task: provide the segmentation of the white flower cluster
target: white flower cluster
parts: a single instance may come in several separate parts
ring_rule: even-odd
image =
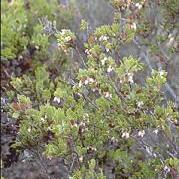
[[[136,3],[135,6],[140,10],[142,8],[142,4],[140,3]]]
[[[109,48],[105,47],[106,52],[109,52]]]
[[[133,78],[133,73],[129,73],[127,74],[128,78],[128,82],[130,83],[134,83]]]
[[[136,23],[134,21],[130,26],[130,28],[136,30],[137,28]]]
[[[79,87],[82,87],[83,83],[85,85],[96,83],[96,80],[93,78],[87,77],[84,81],[80,80],[79,83]]]
[[[139,137],[143,137],[145,135],[145,131],[143,130],[141,131],[139,131],[138,134]]]
[[[108,58],[106,57],[105,57],[101,60],[101,64],[104,65],[105,65],[106,62]]]
[[[99,39],[99,41],[106,41],[110,38],[108,36],[104,36],[102,35]]]
[[[156,129],[153,131],[153,133],[158,134],[158,131],[160,130]]]
[[[87,146],[87,150],[93,151],[97,151],[97,149],[93,147],[89,146],[88,148]]]
[[[87,55],[90,55],[90,53],[89,49],[86,49],[85,52]]]
[[[167,166],[166,165],[163,169],[166,175],[167,174],[170,172],[170,168]]]
[[[103,95],[104,93],[104,97],[110,99],[108,98],[112,98],[112,94],[108,92],[104,92]]]
[[[122,138],[124,138],[128,139],[130,135],[128,131],[127,133],[126,131],[122,133]]]
[[[110,65],[107,69],[108,74],[109,73],[113,71],[113,67],[111,66]]]
[[[144,104],[144,102],[142,101],[138,101],[137,103],[137,107],[141,108]]]
[[[165,75],[165,71],[161,70],[159,72],[160,76],[164,76]]]

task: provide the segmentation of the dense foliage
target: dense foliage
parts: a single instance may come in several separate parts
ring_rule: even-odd
[[[113,163],[113,172],[116,178],[146,179],[147,178],[172,178],[176,177],[179,170],[179,161],[176,155],[170,147],[174,147],[176,142],[173,136],[173,126],[177,130],[179,113],[174,102],[165,99],[165,94],[161,91],[167,80],[167,73],[161,69],[153,69],[143,85],[137,80],[139,72],[145,70],[145,64],[141,63],[136,57],[128,56],[121,58],[119,53],[120,49],[123,45],[128,44],[138,35],[142,35],[144,40],[146,35],[150,33],[150,24],[144,19],[145,15],[143,9],[148,6],[146,1],[128,1],[112,0],[110,2],[115,9],[114,16],[114,22],[109,25],[103,25],[97,28],[92,32],[88,32],[90,24],[83,19],[81,22],[80,29],[89,36],[83,46],[84,51],[79,48],[77,35],[68,29],[57,29],[53,32],[58,44],[58,53],[63,54],[62,58],[74,58],[77,53],[80,63],[79,68],[74,70],[75,71],[71,79],[65,80],[60,73],[52,77],[48,65],[40,63],[37,66],[33,74],[25,74],[20,77],[12,77],[10,82],[12,90],[7,92],[12,103],[9,106],[11,116],[19,122],[19,129],[16,141],[12,146],[21,151],[26,149],[40,151],[49,158],[59,157],[63,157],[69,168],[69,178],[74,179],[92,178],[103,179],[108,178],[108,174],[105,170],[106,163]],[[29,10],[24,8],[23,1],[19,0],[12,4],[14,11],[10,10],[7,2],[3,2],[3,11],[5,11],[2,21],[2,56],[10,59],[15,58],[26,48],[30,45],[38,46],[41,52],[41,56],[45,55],[49,47],[48,35],[42,34],[44,26],[33,20],[39,17],[47,16],[53,22],[57,6],[54,2],[51,8],[43,1],[32,2],[32,6]],[[147,135],[151,134],[155,136],[161,135],[168,139],[170,143],[165,151],[161,146],[157,146],[152,147],[145,144],[138,144]],[[164,2],[160,0],[160,5],[170,9],[171,16],[177,13],[177,7]],[[158,53],[157,49],[150,44],[150,49],[154,53]],[[32,10],[35,14],[36,18],[32,18]],[[120,21],[121,17],[125,19],[125,23]],[[18,13],[15,11],[18,5]],[[137,9],[131,9],[134,5]],[[16,16],[12,18],[14,12]],[[171,1],[177,4],[177,1]]]

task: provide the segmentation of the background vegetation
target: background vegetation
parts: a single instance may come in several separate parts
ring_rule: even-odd
[[[178,57],[178,0],[157,1],[147,0],[132,0],[86,1],[80,0],[72,1],[42,0],[16,0],[8,1],[4,0],[0,3],[2,7],[1,36],[1,51],[2,71],[1,76],[2,96],[1,100],[2,106],[2,165],[2,176],[6,178],[60,178],[83,179],[127,178],[132,179],[177,178],[179,171],[179,147],[178,134],[179,110]]]

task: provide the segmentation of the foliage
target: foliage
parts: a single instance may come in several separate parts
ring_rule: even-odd
[[[47,54],[49,46],[49,42],[48,37],[45,33],[49,35],[53,34],[55,30],[49,23],[50,21],[54,22],[59,14],[63,17],[65,15],[63,11],[63,7],[59,5],[56,0],[50,0],[50,2],[42,0],[28,1],[26,3],[22,0],[12,1],[14,2],[10,3],[4,0],[1,2],[2,8],[2,20],[1,25],[2,23],[1,40],[2,38],[1,46],[2,52],[1,56],[2,56],[8,59],[13,59],[21,55],[24,50],[30,47],[35,47],[37,51],[38,57],[39,59],[39,53],[44,59]],[[64,26],[64,24],[68,25],[68,23],[71,19],[69,18],[72,16],[72,12],[68,11],[68,15],[65,10],[66,17],[68,17],[67,22],[63,23],[57,20],[58,26]],[[58,11],[61,9],[60,13]],[[41,22],[41,24],[38,23]],[[53,33],[52,32],[53,29]]]
[[[2,22],[1,37],[2,41],[1,43],[2,53],[1,55],[7,58],[15,58],[17,54],[25,48],[26,48],[29,39],[28,38],[25,33],[26,31],[27,20],[27,16],[24,10],[24,6],[23,1],[19,0],[13,3],[15,4],[12,5],[8,5],[10,4],[6,1],[2,1],[1,3],[2,7]]]
[[[59,77],[52,79],[47,71],[47,66],[38,66],[33,76],[28,78],[27,74],[20,78],[12,78],[11,84],[15,92],[11,108],[11,115],[19,121],[20,125],[19,131],[15,147],[22,150],[26,148],[33,149],[41,148],[46,156],[50,158],[62,156],[70,166],[71,178],[92,178],[103,179],[108,177],[104,175],[103,171],[107,161],[114,161],[115,176],[119,178],[128,178],[135,179],[154,178],[162,176],[166,178],[170,176],[174,176],[172,172],[178,170],[178,159],[174,156],[162,156],[155,148],[152,152],[148,146],[142,146],[151,154],[152,158],[145,158],[144,154],[140,150],[136,152],[135,147],[137,139],[141,139],[145,136],[148,129],[152,131],[161,131],[172,142],[172,133],[171,124],[177,124],[179,114],[173,102],[163,100],[164,96],[161,90],[167,79],[167,73],[162,70],[152,70],[151,74],[145,80],[145,85],[137,83],[135,79],[138,72],[144,70],[144,65],[137,59],[131,56],[121,58],[118,52],[122,45],[129,43],[135,36],[139,32],[134,24],[129,20],[123,25],[116,20],[110,25],[104,25],[96,28],[89,36],[87,40],[84,44],[85,54],[79,59],[83,61],[83,66],[78,69],[72,82],[66,81]],[[58,41],[58,47],[67,54],[77,52],[77,39],[74,33],[67,29],[63,29],[55,34]],[[34,29],[34,33],[32,37],[34,44],[43,47],[47,42],[39,32],[40,26],[37,25]],[[125,4],[120,1],[113,1],[113,5],[117,11],[130,7],[130,1]],[[87,30],[88,22],[82,21],[81,26],[81,30]]]
[[[67,156],[66,159],[70,159],[75,154],[78,159],[78,165],[83,166],[90,158],[95,159],[103,166],[105,158],[112,158],[117,161],[117,165],[116,170],[119,170],[121,176],[126,175],[131,178],[135,178],[139,176],[143,178],[156,176],[157,174],[153,169],[153,163],[151,168],[150,164],[138,161],[137,156],[129,154],[134,141],[133,136],[135,131],[140,131],[139,135],[145,134],[145,130],[149,128],[160,129],[167,133],[171,132],[167,122],[170,120],[175,123],[179,113],[174,111],[174,105],[170,102],[165,108],[162,104],[163,98],[160,92],[161,88],[166,82],[166,73],[163,71],[153,71],[151,77],[147,77],[145,86],[135,83],[134,76],[138,71],[143,69],[143,65],[136,59],[132,57],[125,57],[117,64],[112,55],[115,47],[120,45],[118,38],[120,34],[119,24],[113,24],[110,26],[104,26],[97,28],[94,34],[94,39],[86,44],[88,61],[85,68],[79,70],[77,77],[76,82],[73,86],[58,81],[54,94],[49,91],[44,89],[44,85],[49,84],[48,75],[43,68],[38,68],[35,73],[36,77],[36,83],[35,88],[38,100],[45,99],[44,103],[41,102],[38,109],[26,109],[21,117],[21,122],[18,141],[16,145],[23,147],[34,147],[45,144],[45,154],[50,157],[59,156]],[[70,31],[64,30],[57,35],[63,49],[68,49],[72,47],[68,43],[74,35]],[[107,146],[115,143],[121,146],[120,150],[110,149]],[[54,101],[62,107],[56,107],[50,104],[51,94],[54,96]],[[86,169],[82,167],[80,171],[75,173],[74,177],[83,175]],[[13,81],[14,87],[17,89],[19,82]],[[62,32],[67,32],[68,42],[64,41],[66,34]],[[87,176],[94,175],[89,169]],[[125,41],[131,38],[130,32]],[[19,103],[26,104],[24,103],[18,99]],[[135,169],[132,167],[138,163]]]

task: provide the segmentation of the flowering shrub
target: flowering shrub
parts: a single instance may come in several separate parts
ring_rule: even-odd
[[[110,161],[114,163],[113,168],[116,178],[138,178],[175,177],[178,170],[178,160],[176,155],[162,156],[158,148],[151,148],[147,146],[143,146],[152,157],[148,158],[136,146],[137,140],[140,140],[147,135],[148,128],[157,135],[159,131],[172,141],[172,130],[171,125],[177,125],[179,114],[173,102],[164,100],[164,96],[161,89],[166,82],[167,74],[164,70],[152,70],[150,76],[146,78],[144,85],[136,82],[137,73],[144,69],[144,65],[137,59],[131,56],[125,57],[121,59],[118,52],[121,46],[130,42],[138,32],[134,23],[128,22],[123,25],[115,21],[113,24],[100,26],[89,36],[87,42],[84,43],[84,58],[82,58],[84,66],[77,71],[74,78],[70,82],[58,77],[53,81],[50,77],[49,73],[45,71],[45,67],[38,67],[35,73],[35,80],[25,77],[12,79],[12,85],[19,95],[15,96],[17,100],[11,104],[12,115],[20,121],[20,127],[18,136],[15,146],[19,149],[42,149],[44,155],[50,158],[57,157],[63,157],[68,165],[71,178],[97,178],[102,179],[107,178],[107,173],[104,166]],[[68,54],[77,50],[75,34],[69,30],[63,29],[56,34],[59,48]],[[125,4],[123,1],[113,1],[113,6],[117,9],[123,10],[129,6],[131,1]],[[88,24],[83,21],[81,30],[85,30]],[[138,4],[137,7],[143,6]]]
[[[124,176],[128,177],[137,178],[155,177],[161,170],[161,162],[158,158],[146,162],[141,160],[139,156],[143,154],[132,153],[132,147],[135,142],[135,132],[138,131],[138,136],[143,137],[148,128],[161,130],[168,135],[172,132],[167,122],[177,123],[178,114],[175,110],[174,104],[170,102],[164,107],[162,95],[160,92],[161,88],[166,81],[166,73],[163,71],[153,71],[151,77],[147,77],[145,86],[135,83],[135,73],[143,69],[143,65],[136,59],[132,57],[126,57],[118,62],[113,58],[114,49],[118,47],[120,33],[118,24],[114,24],[110,26],[104,26],[97,28],[94,34],[94,40],[84,45],[87,49],[87,59],[86,67],[79,70],[77,77],[73,85],[68,84],[58,81],[53,95],[49,89],[45,90],[43,86],[49,84],[48,75],[41,72],[37,68],[36,75],[36,90],[37,98],[41,101],[39,105],[38,109],[32,108],[28,108],[32,102],[27,98],[24,103],[18,96],[17,102],[27,108],[18,110],[12,107],[15,113],[18,113],[18,117],[21,121],[18,140],[16,145],[25,148],[41,146],[45,147],[44,153],[49,157],[61,156],[75,164],[75,168],[80,168],[80,172],[75,172],[73,178],[78,177],[76,178],[94,174],[97,178],[104,177],[100,174],[88,173],[88,169],[83,169],[91,159],[95,159],[98,165],[102,167],[105,165],[105,161],[111,159],[116,161],[115,171],[117,171],[116,176],[120,177]],[[74,39],[74,34],[67,30],[63,30],[58,36],[60,45],[58,46],[64,49],[70,49],[69,40]],[[54,101],[57,106],[55,106],[50,102],[51,96],[54,96]],[[15,88],[17,88],[17,83],[13,82]],[[42,98],[46,99],[43,103],[41,100]],[[125,41],[128,41],[129,35]]]
[[[57,32],[59,33],[55,36],[57,36],[58,45],[65,53],[66,51],[66,50],[74,46],[72,46],[75,39],[75,36],[70,30],[62,29],[61,32]]]

